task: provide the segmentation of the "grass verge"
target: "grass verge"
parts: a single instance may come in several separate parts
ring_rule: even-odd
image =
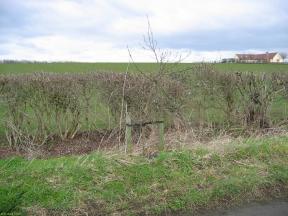
[[[131,156],[108,153],[95,153],[83,156],[73,156],[56,158],[28,160],[19,157],[0,160],[0,212],[34,215],[60,214],[69,215],[80,215],[86,213],[90,215],[150,215],[172,214],[181,211],[198,212],[202,209],[212,208],[255,199],[263,199],[268,196],[288,196],[288,136],[275,137],[256,139],[250,139],[223,154],[212,152],[204,148],[191,151],[186,150],[160,153],[157,157],[150,159],[139,156]]]

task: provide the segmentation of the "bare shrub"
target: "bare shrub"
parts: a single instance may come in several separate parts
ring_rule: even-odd
[[[270,107],[277,92],[284,90],[279,83],[281,78],[275,73],[268,74],[266,73],[257,74],[253,73],[236,73],[237,78],[236,87],[238,92],[240,96],[239,100],[243,107],[243,120],[244,125],[251,126],[253,125],[260,128],[266,128],[270,127],[270,120],[268,115]]]
[[[181,124],[193,126],[195,130],[204,131],[208,128],[212,130],[234,127],[247,128],[266,128],[272,126],[270,115],[270,109],[274,99],[280,92],[287,97],[287,79],[286,75],[275,73],[267,74],[218,72],[211,65],[200,64],[185,71],[171,71],[160,74],[138,74],[108,73],[74,74],[41,74],[0,77],[0,95],[6,111],[5,120],[6,137],[11,147],[20,150],[33,151],[58,137],[62,139],[71,139],[79,132],[86,130],[98,130],[96,123],[97,119],[88,119],[97,112],[95,104],[107,107],[110,112],[115,123],[111,128],[116,128],[122,124],[121,111],[124,99],[133,121],[138,123],[158,120],[162,118],[174,128],[179,129]],[[214,119],[209,119],[209,111],[218,117],[223,114],[224,118],[219,120],[221,124],[214,123]],[[86,127],[89,122],[96,124],[90,128]],[[138,128],[139,133],[151,132]],[[199,118],[189,118],[190,112]],[[119,135],[123,136],[121,126]]]
[[[124,90],[124,100],[127,104],[130,115],[134,121],[149,121],[157,119],[161,115],[168,113],[175,113],[179,111],[174,105],[175,101],[179,102],[184,97],[183,88],[180,82],[171,79],[167,76],[161,78],[161,88],[165,90],[165,95],[159,90],[159,86],[152,81],[154,76],[158,76],[151,74],[149,80],[147,77],[140,74],[135,75],[133,74],[129,74],[125,77],[125,74],[116,74],[99,74],[97,79],[101,90],[103,100],[108,104],[113,113],[115,118],[119,119],[122,104],[121,100],[123,96],[122,90],[124,81],[126,77],[126,84]]]
[[[194,116],[198,116],[198,118],[191,121],[198,121],[198,125],[204,125],[208,126],[212,121],[208,119],[207,114],[212,108],[214,113],[225,116],[225,119],[221,119],[222,127],[243,127],[266,128],[272,126],[271,120],[269,115],[271,106],[275,97],[285,90],[287,91],[287,79],[285,74],[272,73],[234,72],[223,72],[215,70],[214,65],[201,64],[197,64],[189,70],[181,73],[173,73],[172,78],[182,82],[185,88],[188,93],[187,98],[190,98],[187,104],[190,104],[191,112]]]
[[[213,65],[202,63],[200,64],[196,64],[184,71],[176,72],[170,74],[173,79],[180,81],[185,89],[186,97],[185,110],[186,113],[190,113],[190,116],[195,116],[191,119],[190,119],[192,126],[209,127],[220,127],[220,123],[222,124],[222,128],[226,123],[230,125],[234,123],[236,101],[235,94],[235,77],[233,73],[216,71]],[[218,116],[222,116],[221,119],[217,120],[210,119],[209,114],[213,113]]]
[[[85,76],[71,75],[64,75],[46,74],[38,73],[40,74],[5,77],[1,77],[1,95],[7,107],[6,121],[6,136],[10,145],[18,149],[28,148],[35,148],[45,144],[56,136],[62,139],[73,138],[80,129],[84,117],[90,110],[89,102],[93,97],[90,90],[91,84],[89,77]]]
[[[39,76],[31,82],[31,91],[36,89],[36,93],[32,94],[33,96],[30,101],[30,106],[33,110],[37,119],[37,123],[39,130],[38,134],[46,133],[48,125],[44,124],[49,122],[49,118],[55,117],[55,122],[59,122],[56,125],[58,133],[62,139],[73,138],[78,130],[80,126],[81,92],[81,88],[82,86],[78,84],[77,80],[66,77],[65,81],[62,79],[55,80],[50,78],[46,76]],[[46,117],[48,121],[42,121]]]
[[[200,95],[206,99],[210,101],[210,103],[203,103],[208,104],[209,108],[213,108],[219,112],[223,112],[225,118],[223,121],[223,123],[227,122],[229,125],[234,123],[235,111],[235,104],[236,100],[235,95],[235,85],[236,81],[233,73],[217,71],[212,65],[201,64],[193,70],[196,75],[196,87],[200,89]]]
[[[161,78],[161,87],[166,91],[164,96],[163,91],[159,91],[158,86],[150,78],[154,79],[152,74],[149,79],[141,74],[134,75],[130,74],[125,77],[125,74],[117,73],[100,73],[82,74],[55,74],[41,73],[37,74],[5,77],[0,77],[1,95],[7,108],[7,113],[5,121],[6,133],[6,137],[11,147],[15,148],[19,150],[26,149],[34,149],[47,143],[57,137],[64,139],[71,139],[75,136],[77,132],[86,128],[89,115],[92,116],[97,111],[93,105],[96,101],[99,105],[108,107],[114,119],[114,122],[118,122],[121,111],[122,101],[122,92],[124,79],[126,79],[126,84],[124,90],[124,100],[128,107],[132,118],[137,122],[154,120],[161,116],[170,116],[181,111],[174,106],[176,101],[182,100],[184,96],[181,83],[166,76]],[[96,125],[93,129],[97,129]],[[96,119],[91,120],[96,122]]]

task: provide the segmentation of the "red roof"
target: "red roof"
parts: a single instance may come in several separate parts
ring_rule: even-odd
[[[236,55],[239,59],[240,60],[254,60],[259,61],[263,60],[264,61],[273,59],[274,57],[277,53],[266,53],[262,54],[236,54]]]

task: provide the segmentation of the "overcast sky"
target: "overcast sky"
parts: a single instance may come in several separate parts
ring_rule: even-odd
[[[185,61],[219,60],[224,57],[233,57],[234,53],[245,52],[288,51],[288,0],[282,0],[160,0],[16,0],[0,0],[0,59],[17,59],[58,61],[96,61],[100,62],[115,61],[129,62],[129,57],[126,46],[129,46],[136,61],[153,61],[151,53],[141,50],[142,41],[147,29],[147,15],[150,21],[155,38],[158,42],[159,48],[185,54],[189,51],[190,55]]]

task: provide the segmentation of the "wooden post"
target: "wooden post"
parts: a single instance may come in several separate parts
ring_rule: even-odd
[[[131,153],[132,151],[132,130],[131,119],[127,111],[126,114],[126,123],[125,138],[125,146],[126,152]]]
[[[163,145],[165,145],[164,134],[164,121],[163,121],[159,123],[159,151],[163,151],[165,146]]]

